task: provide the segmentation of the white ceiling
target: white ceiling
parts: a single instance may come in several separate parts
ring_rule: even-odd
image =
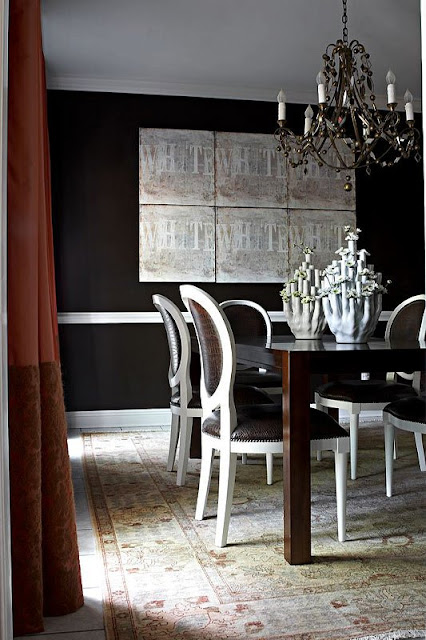
[[[283,85],[289,102],[316,102],[316,78],[326,46],[342,36],[342,0],[42,0],[43,43],[49,87],[73,90],[109,91],[262,100],[275,100],[278,91]],[[402,96],[408,87],[415,97],[417,110],[421,104],[420,0],[348,0],[348,17],[349,39],[355,38],[364,44],[371,55],[377,97],[385,95],[385,76],[390,66],[397,78],[397,91],[402,108]]]

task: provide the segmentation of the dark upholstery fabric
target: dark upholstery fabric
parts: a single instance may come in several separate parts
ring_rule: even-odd
[[[273,404],[273,401],[268,394],[261,390],[253,387],[234,385],[234,400],[237,405],[266,404]],[[188,405],[189,408],[201,408],[201,401],[199,388],[193,386],[192,393],[192,398]],[[175,393],[171,398],[171,405],[180,406],[180,393]]]
[[[237,425],[231,436],[231,441],[251,442],[255,441],[278,442],[283,440],[282,409],[280,405],[254,406],[247,406],[237,407]],[[311,440],[322,438],[348,437],[347,432],[328,414],[315,409],[310,409],[311,431],[310,436]],[[202,428],[203,432],[214,437],[220,437],[220,411],[216,411],[204,421]]]
[[[398,314],[391,327],[389,338],[390,340],[407,339],[417,340],[420,327],[425,306],[425,302],[422,300],[418,300],[406,305]]]
[[[417,396],[416,392],[410,385],[399,383],[388,383],[382,380],[340,380],[342,381],[330,382],[320,386],[316,390],[321,397],[333,400],[339,400],[353,402],[375,403],[390,402],[407,397]]]
[[[264,319],[258,311],[252,307],[245,305],[230,305],[232,306],[222,308],[227,317],[235,337],[248,336],[266,336],[267,333]]]
[[[160,313],[162,317],[165,326],[169,348],[172,373],[175,374],[179,366],[181,357],[181,342],[178,328],[173,318],[167,310],[160,305],[155,305]]]
[[[246,385],[242,385],[234,384],[234,400],[236,405],[266,404],[271,404],[274,402],[270,396],[265,392],[261,389]]]
[[[192,391],[192,398],[188,404],[188,408],[201,408],[201,403],[199,389],[193,388]],[[171,396],[170,404],[179,407],[181,399],[179,393],[176,393]]]
[[[204,378],[206,389],[210,395],[214,393],[219,383],[222,371],[222,351],[219,337],[212,321],[209,315],[203,307],[189,298],[188,303],[195,327],[196,327],[204,370]]]
[[[412,398],[408,398],[391,403],[385,407],[383,411],[392,415],[400,419],[426,424],[426,397],[414,397]]]

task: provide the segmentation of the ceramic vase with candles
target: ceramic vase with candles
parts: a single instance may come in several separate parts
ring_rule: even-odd
[[[334,335],[337,343],[366,343],[374,332],[382,309],[382,294],[387,293],[387,289],[382,283],[382,274],[374,272],[374,265],[367,263],[368,252],[364,249],[357,251],[357,242],[361,230],[345,226],[345,239],[348,244],[346,248],[341,247],[336,253],[341,256],[340,260],[334,260],[324,271],[319,295],[322,300],[324,312],[329,328]]]
[[[326,326],[326,322],[321,299],[317,297],[320,286],[320,269],[315,269],[311,261],[313,248],[301,246],[305,257],[299,268],[295,271],[292,279],[285,283],[280,294],[282,298],[285,317],[291,331],[296,339],[313,340],[320,339]]]

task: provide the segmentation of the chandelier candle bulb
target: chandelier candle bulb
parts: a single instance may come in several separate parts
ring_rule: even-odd
[[[387,99],[388,105],[394,105],[397,103],[396,98],[396,90],[395,86],[396,78],[393,72],[389,70],[386,76],[387,88]]]
[[[304,113],[305,117],[304,128],[304,134],[306,135],[310,131],[312,123],[312,119],[314,114],[311,105],[308,105],[308,106]]]
[[[277,96],[278,104],[278,121],[285,121],[286,117],[286,105],[285,103],[286,97],[284,92],[282,88]]]
[[[326,79],[323,72],[321,70],[317,75],[316,79],[318,86],[318,102],[320,105],[326,103],[326,89],[325,85]]]
[[[412,102],[413,100],[413,96],[409,90],[407,89],[404,95],[405,107],[406,118],[407,122],[415,121],[414,120],[414,111]]]

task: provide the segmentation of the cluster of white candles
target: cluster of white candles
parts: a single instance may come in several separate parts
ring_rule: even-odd
[[[388,105],[396,106],[397,102],[396,97],[396,76],[390,69],[386,75],[387,89],[387,101]],[[318,104],[322,105],[326,104],[326,79],[324,74],[321,70],[316,77],[318,92]],[[409,90],[407,89],[404,95],[405,109],[407,123],[415,120],[414,119],[413,96]],[[286,97],[282,88],[277,96],[278,104],[278,121],[286,121]],[[304,133],[309,132],[312,123],[313,111],[310,104],[305,111],[305,120]]]
[[[374,264],[367,264],[367,256],[370,254],[364,249],[357,251],[357,244],[355,239],[348,239],[348,246],[347,250],[339,250],[341,254],[341,260],[333,260],[331,264],[324,272],[325,277],[322,279],[320,294],[331,294],[336,293],[344,298],[359,298],[369,295],[369,290],[365,290],[365,287],[375,289],[378,285],[381,289],[382,275],[380,272],[374,273]],[[336,287],[336,291],[332,290]]]
[[[304,298],[310,298],[313,300],[307,300],[313,302],[320,288],[321,281],[320,276],[321,272],[311,264],[311,253],[305,253],[305,259],[294,274],[294,278],[287,283],[285,288],[284,297],[292,298],[294,303],[297,304],[299,299],[302,303]]]

